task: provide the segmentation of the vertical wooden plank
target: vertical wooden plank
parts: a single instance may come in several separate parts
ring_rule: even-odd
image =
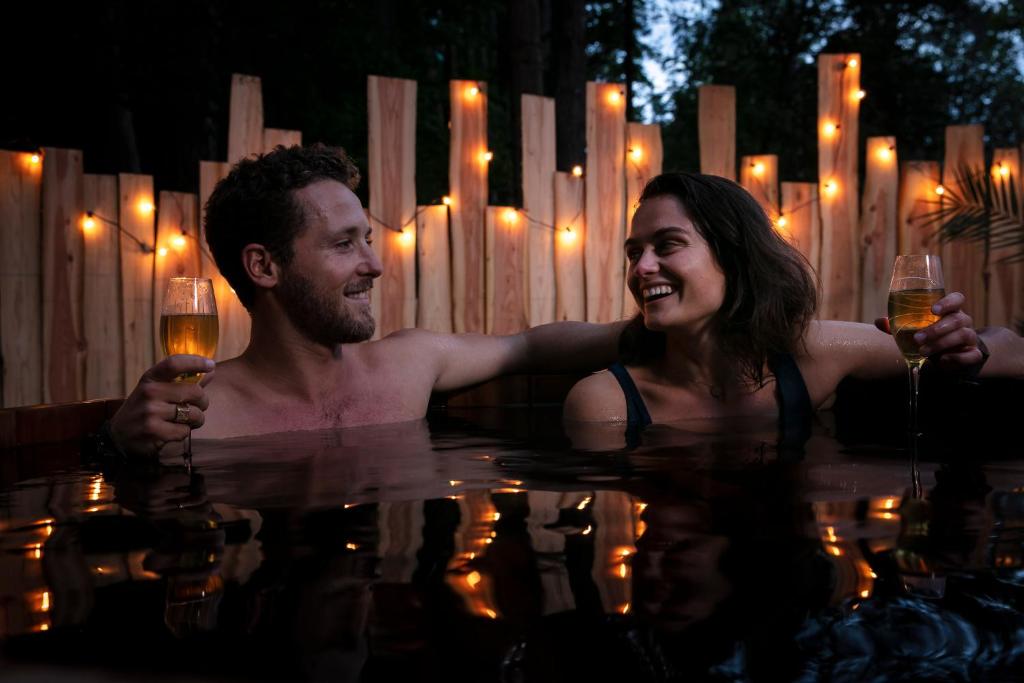
[[[989,324],[1013,328],[1018,318],[1024,320],[1024,311],[1021,310],[1024,305],[1024,262],[1001,262],[1004,257],[1011,256],[1020,249],[996,246],[992,250],[990,257],[990,297]],[[994,189],[1002,195],[1009,197],[1012,189],[1018,199],[1018,206],[1024,206],[1024,184],[1021,177],[1021,154],[1017,148],[996,148],[993,152],[993,166],[991,170]]]
[[[448,229],[448,206],[440,205],[419,207],[417,214],[417,246],[419,262],[418,288],[419,296],[417,311],[417,327],[444,333],[452,333],[452,311],[450,257]]]
[[[736,181],[735,167],[736,151],[735,137],[736,123],[735,105],[736,95],[734,86],[714,85],[704,85],[698,89],[698,124],[700,155],[700,168],[702,173],[721,176]]]
[[[816,273],[820,273],[821,243],[821,228],[817,202],[817,187],[816,183],[791,182],[782,182],[781,186],[782,194],[781,215],[776,221],[776,229],[804,255]]]
[[[629,233],[632,220],[641,194],[648,181],[662,172],[663,152],[660,126],[628,122],[627,126],[626,161],[626,217],[625,234]],[[627,284],[624,282],[622,318],[634,316],[639,310]]]
[[[415,266],[416,206],[415,171],[416,81],[370,76],[368,80],[368,103],[369,145],[368,150],[369,206],[373,229],[379,246],[383,272],[375,284],[381,308],[377,324],[381,337],[400,329],[415,326],[416,315]]]
[[[521,95],[522,127],[522,173],[524,213],[528,228],[528,281],[529,303],[528,318],[530,326],[551,322],[555,319],[554,244],[554,189],[551,180],[556,169],[555,121],[555,103],[553,99],[529,95]]]
[[[164,297],[169,279],[173,277],[201,277],[198,227],[197,222],[197,196],[193,194],[161,191],[158,196],[156,243],[157,252],[154,271],[154,358],[159,359],[164,357],[160,336],[160,320]]]
[[[122,298],[120,276],[119,232],[115,224],[118,217],[118,189],[116,176],[85,174],[84,179],[84,209],[94,214],[93,222],[87,223],[84,231],[85,245],[84,287],[83,304],[84,335],[87,347],[85,399],[118,397],[123,395],[124,385],[122,317]]]
[[[893,265],[897,251],[898,234],[897,209],[899,180],[895,137],[881,136],[867,138],[865,157],[866,172],[861,206],[862,210],[860,228],[862,274],[861,279],[861,317],[864,322],[869,322],[880,316],[886,315],[889,287]]]
[[[934,161],[908,161],[901,164],[899,196],[898,201],[898,226],[899,230],[897,249],[898,254],[938,254],[938,245],[934,238],[934,229],[923,225],[920,219],[923,215],[938,209],[939,195],[935,192],[941,181],[941,171],[939,163]]]
[[[122,338],[123,342],[124,390],[125,396],[132,391],[141,376],[154,362],[153,313],[153,283],[155,259],[155,228],[153,182],[152,176],[133,174],[120,174],[118,178],[119,194],[119,220],[122,229],[119,245],[121,268],[122,296]]]
[[[512,334],[528,328],[528,271],[527,267],[528,231],[523,215],[511,207],[488,206],[486,217],[486,289],[487,293],[486,312],[486,333],[491,334]]]
[[[983,242],[958,241],[944,243],[941,248],[942,261],[946,291],[961,291],[966,297],[965,310],[969,312],[978,326],[987,325],[990,298],[986,298],[983,271],[985,248]],[[945,155],[943,167],[942,184],[949,192],[963,195],[955,176],[959,168],[968,168],[972,174],[985,173],[983,126],[978,124],[957,126],[947,126],[945,133]]]
[[[562,172],[556,172],[553,176],[555,220],[557,235],[555,242],[556,318],[560,321],[569,320],[585,320],[586,304],[584,278],[583,245],[585,231],[584,208],[584,184],[581,178]]]
[[[859,271],[857,241],[858,217],[858,127],[860,75],[860,55],[856,53],[843,54],[820,54],[818,60],[818,93],[819,189],[822,235],[821,277],[822,283],[822,319],[859,320]]]
[[[587,82],[587,162],[585,203],[587,232],[584,247],[587,307],[585,312],[589,322],[608,322],[619,319],[621,315],[624,283],[624,260],[621,247],[625,236],[625,181],[624,174],[625,152],[625,102],[622,85]]]
[[[263,129],[263,152],[270,152],[278,146],[290,147],[302,145],[302,135],[301,131],[289,130],[270,128]]]
[[[485,331],[484,257],[485,223],[488,185],[487,112],[486,95],[479,83],[472,81],[450,81],[450,103],[451,107],[449,183],[452,265],[453,329],[456,333]]]
[[[0,150],[0,362],[1,405],[7,407],[35,404],[42,401],[42,340],[41,256],[40,228],[41,205],[42,155]]]
[[[232,78],[229,111],[228,152],[228,162],[232,164],[249,155],[261,153],[264,149],[264,129],[261,81],[259,77],[237,74],[233,74]]]
[[[84,265],[84,244],[82,236],[82,223],[84,216],[82,152],[76,150],[49,148],[44,150],[42,195],[43,353],[43,402],[64,402],[82,400],[84,396],[85,362],[85,346],[83,333],[82,296]]]
[[[204,277],[212,278],[218,311],[219,338],[215,360],[224,360],[236,357],[244,351],[249,341],[251,320],[249,314],[217,267],[209,250],[205,237],[205,217],[200,225],[201,259],[201,271]],[[201,215],[205,216],[205,205],[216,184],[227,175],[230,169],[230,164],[223,162],[200,161],[200,182],[199,203]]]
[[[759,203],[773,222],[777,220],[780,211],[778,173],[778,156],[771,154],[742,156],[740,167],[740,183]]]

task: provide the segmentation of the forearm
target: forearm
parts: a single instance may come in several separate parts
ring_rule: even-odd
[[[509,372],[531,373],[582,372],[597,370],[606,367],[617,360],[619,339],[628,321],[601,324],[567,321],[537,326],[521,333],[521,347]]]
[[[1024,338],[1003,327],[986,327],[977,331],[979,337],[984,341],[990,355],[980,372],[980,377],[1003,377],[1024,379]]]

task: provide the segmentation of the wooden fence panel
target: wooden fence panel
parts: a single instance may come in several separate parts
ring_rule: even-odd
[[[161,191],[158,196],[156,245],[157,249],[154,272],[154,357],[158,360],[164,357],[160,333],[160,321],[164,297],[170,277],[201,277],[199,237],[197,222],[197,196],[193,194]]]
[[[700,86],[698,93],[698,124],[700,155],[700,168],[702,173],[721,176],[736,181],[736,145],[735,141],[736,121],[735,107],[736,93],[734,86],[714,85]]]
[[[298,145],[302,146],[302,132],[300,131],[269,128],[265,128],[263,132],[263,151],[268,152],[272,151],[278,146],[290,147]]]
[[[382,337],[400,329],[415,326],[416,318],[415,244],[416,230],[415,146],[417,83],[411,80],[369,76],[368,81],[368,102],[369,144],[368,150],[369,210],[383,268],[383,274],[375,284],[380,302],[380,315],[376,324]]]
[[[487,210],[486,227],[487,231],[486,244],[486,333],[491,334],[513,334],[529,327],[528,314],[528,228],[522,214],[511,207],[488,206]]]
[[[450,226],[452,261],[453,328],[456,333],[485,331],[484,259],[485,217],[487,207],[489,151],[487,147],[487,108],[486,95],[479,83],[472,81],[450,81],[451,121],[449,178],[450,188]]]
[[[204,277],[210,278],[213,283],[218,312],[219,339],[215,360],[219,361],[236,357],[244,351],[249,341],[251,320],[249,314],[215,264],[205,238],[205,218],[200,218],[201,270]],[[199,209],[200,217],[205,216],[205,205],[216,184],[227,175],[230,169],[230,164],[223,162],[200,161],[200,178]]]
[[[261,81],[259,77],[237,74],[233,74],[232,78],[229,111],[228,150],[228,163],[233,164],[247,156],[264,152],[264,124]]]
[[[622,85],[587,82],[587,149],[586,194],[585,198],[587,231],[584,249],[587,306],[586,315],[589,322],[608,322],[619,319],[621,315],[624,283],[624,259],[622,255],[622,245],[625,235],[625,182],[624,174],[625,152],[625,100]]]
[[[120,277],[119,231],[114,223],[118,218],[118,189],[116,176],[84,174],[84,209],[96,214],[85,232],[85,253],[83,305],[84,335],[87,347],[85,399],[121,397],[124,389],[122,310],[122,297]]]
[[[528,228],[528,266],[529,302],[528,318],[530,326],[551,322],[555,319],[554,232],[554,190],[552,178],[556,170],[555,103],[553,99],[523,94],[521,98],[522,126],[522,173],[524,213]]]
[[[42,274],[43,332],[43,401],[49,403],[83,400],[85,391],[85,363],[86,349],[83,331],[82,291],[84,284],[84,245],[82,231],[84,212],[82,152],[78,150],[47,148],[44,152],[42,193]]]
[[[626,214],[625,235],[629,233],[633,217],[641,194],[648,181],[662,172],[663,152],[660,126],[635,123],[629,122],[627,127],[626,172]],[[622,318],[628,318],[636,314],[639,310],[628,286],[624,281]]]
[[[987,325],[989,300],[986,295],[983,275],[985,252],[984,243],[958,240],[943,244],[941,248],[942,261],[946,291],[960,291],[966,296],[965,308],[972,316],[978,326]],[[945,134],[945,153],[942,178],[942,185],[951,193],[962,194],[956,175],[957,169],[963,167],[976,174],[985,172],[984,127],[977,124],[958,126],[947,126]]]
[[[781,182],[782,195],[781,216],[776,221],[776,229],[802,253],[816,273],[820,273],[821,245],[821,227],[817,201],[818,184],[799,182]]]
[[[556,312],[556,320],[585,320],[586,302],[584,282],[583,244],[585,233],[584,206],[584,185],[583,180],[568,173],[556,172],[554,176],[555,220],[557,235],[555,242]]]
[[[778,169],[778,156],[771,154],[763,155],[750,155],[741,157],[740,172],[740,183],[759,203],[774,223],[777,219],[780,211]]]
[[[40,239],[42,156],[28,153],[0,150],[0,362],[0,405],[7,407],[35,404],[42,402],[42,346],[41,243]]]
[[[452,313],[451,276],[448,225],[448,206],[440,205],[419,207],[417,214],[417,246],[419,262],[419,295],[417,311],[417,327],[444,333],[452,333]]]
[[[995,242],[990,255],[991,272],[990,289],[989,324],[1014,328],[1016,321],[1024,319],[1024,262],[1006,262],[1001,260],[1020,251],[1020,247],[1005,247]],[[1016,194],[1019,207],[1024,207],[1024,184],[1021,177],[1021,154],[1017,148],[996,148],[993,153],[992,178],[996,191],[1010,196],[1011,187]]]
[[[922,225],[921,217],[937,209],[939,197],[935,190],[941,183],[941,174],[940,163],[933,161],[909,161],[901,164],[899,197],[898,198],[898,235],[897,254],[939,254],[939,246],[934,237],[934,229]]]
[[[895,137],[869,137],[866,142],[865,164],[866,168],[860,229],[862,275],[861,284],[861,319],[867,323],[887,313],[888,292],[893,265],[897,251],[898,234],[897,211],[899,182]]]
[[[858,126],[860,75],[860,54],[820,54],[818,60],[819,160],[820,208],[822,220],[822,250],[821,273],[823,298],[822,319],[859,320],[859,271],[857,241],[858,217]]]
[[[143,373],[154,363],[153,312],[154,301],[153,284],[155,261],[155,231],[153,181],[152,176],[133,174],[120,174],[118,178],[119,194],[119,220],[122,230],[119,247],[121,265],[124,377],[124,394],[130,393]]]

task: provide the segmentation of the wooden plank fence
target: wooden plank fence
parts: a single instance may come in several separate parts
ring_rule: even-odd
[[[587,166],[573,173],[555,170],[555,102],[540,96],[522,96],[523,208],[488,206],[487,91],[484,83],[459,79],[450,83],[451,119],[449,193],[439,205],[415,205],[416,82],[372,75],[367,82],[370,197],[368,211],[385,271],[372,296],[380,336],[413,325],[442,332],[510,333],[552,320],[610,321],[636,313],[625,284],[622,245],[642,187],[663,168],[660,127],[627,122],[621,85],[587,84]],[[80,151],[53,148],[34,153],[0,151],[0,385],[3,406],[125,395],[161,353],[157,325],[166,279],[174,275],[203,275],[214,279],[221,329],[217,360],[238,356],[249,341],[249,316],[207,252],[202,214],[212,190],[238,159],[302,141],[301,131],[264,127],[260,78],[236,74],[232,79],[227,161],[200,161],[197,193],[155,192],[154,179],[144,175],[91,176]],[[739,181],[760,202],[782,236],[796,246],[820,275],[824,295],[819,317],[869,321],[883,311],[894,254],[940,251],[933,229],[922,225],[921,216],[940,205],[943,188],[957,189],[953,171],[960,163],[980,168],[984,155],[981,126],[949,126],[944,161],[899,161],[894,137],[869,137],[864,148],[865,185],[858,189],[859,54],[819,55],[818,182],[780,182],[777,156],[746,154],[739,159]],[[947,288],[966,291],[977,323],[1010,325],[1024,317],[1024,264],[1000,262],[1009,249],[994,244],[986,265],[984,245],[945,245]],[[710,84],[699,89],[698,132],[702,171],[737,179],[735,88]],[[1012,183],[1021,198],[1021,148],[994,149],[991,179],[997,188]]]

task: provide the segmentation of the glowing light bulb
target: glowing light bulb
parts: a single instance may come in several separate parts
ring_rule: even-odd
[[[619,104],[622,99],[622,93],[618,89],[610,90],[607,96],[608,101],[611,105],[616,106]]]
[[[572,169],[572,175],[576,177],[582,177],[583,173],[583,167],[580,165],[575,165]]]
[[[892,147],[882,147],[877,149],[876,155],[878,159],[882,161],[887,162],[891,160],[893,155],[892,152]]]
[[[765,170],[765,164],[762,162],[751,163],[752,171],[755,176],[760,176],[764,174]]]
[[[83,219],[81,224],[84,232],[88,233],[93,231],[96,226],[96,222],[91,213],[89,211]]]
[[[474,85],[466,88],[465,93],[467,99],[474,99],[479,95],[480,91],[479,86]]]
[[[637,147],[633,147],[628,150],[630,155],[634,161],[640,161],[643,156],[643,152],[641,148]]]
[[[1000,176],[1004,177],[1008,177],[1010,173],[1010,168],[1001,161],[998,165],[998,172]]]
[[[402,230],[398,235],[398,239],[400,243],[404,246],[409,246],[415,243],[415,235],[413,231],[407,228]]]
[[[186,236],[180,234],[174,236],[171,240],[171,244],[176,250],[180,250],[184,249],[187,244]]]
[[[576,240],[576,234],[571,227],[566,227],[565,229],[559,232],[559,237],[563,244],[568,245],[573,244]]]
[[[479,158],[482,163],[489,163],[493,158],[493,152],[487,150],[480,153]]]
[[[787,225],[788,221],[784,215],[780,215],[776,220],[775,223],[778,228],[783,228]]]
[[[935,194],[940,196],[944,194],[945,193],[945,189],[941,184],[936,186],[934,190]]]
[[[466,575],[466,582],[471,588],[475,588],[481,582],[482,578],[479,572],[473,571]]]
[[[140,213],[147,215],[153,212],[155,208],[153,204],[150,200],[146,199],[140,199],[137,204],[137,208]]]
[[[451,197],[448,195],[446,195],[442,197],[442,203],[446,206],[451,206],[453,201]]]
[[[169,250],[165,247],[160,247],[157,251],[158,255],[162,257],[167,255]]]
[[[830,122],[825,122],[822,126],[822,132],[824,136],[829,137],[834,136],[837,131],[839,126],[834,123],[829,121]]]
[[[826,194],[830,196],[835,195],[838,190],[838,185],[834,180],[830,180],[825,183],[824,188]]]
[[[861,89],[856,91],[855,90],[854,97],[856,100],[861,100],[865,98],[866,96],[866,91],[865,91]]]
[[[857,67],[859,63],[857,59],[855,58],[850,58],[846,63],[847,66],[852,68],[856,68]]]
[[[508,208],[503,213],[503,217],[506,222],[510,224],[514,224],[517,220],[518,214],[515,209]]]
[[[38,165],[41,161],[43,157],[38,153],[32,153],[29,158],[30,163],[34,165]]]

